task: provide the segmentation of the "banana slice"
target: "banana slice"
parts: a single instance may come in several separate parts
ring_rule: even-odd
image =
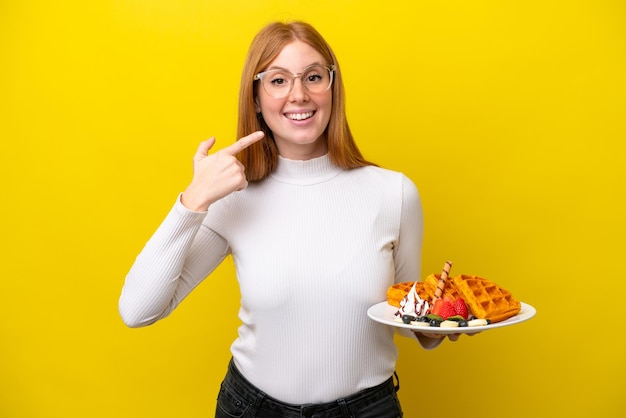
[[[469,328],[470,327],[477,326],[481,326],[488,325],[488,323],[486,319],[474,319],[467,322]]]

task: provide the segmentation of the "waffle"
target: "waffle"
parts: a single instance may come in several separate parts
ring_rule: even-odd
[[[417,293],[420,298],[429,302],[431,302],[435,294],[440,275],[438,274],[431,274],[423,281],[417,283],[416,288]],[[400,307],[400,302],[407,294],[415,282],[402,282],[390,286],[387,291],[387,302],[391,305],[398,307]],[[458,297],[460,297],[460,294],[452,283],[448,280],[443,292],[442,297],[448,297],[454,300]]]
[[[488,319],[493,323],[502,321],[519,313],[521,309],[521,305],[519,301],[514,298],[511,293],[492,282],[486,279],[477,276],[461,275],[452,279],[452,282],[467,304],[474,316],[478,318]]]
[[[412,287],[415,282],[403,282],[401,283],[397,283],[389,287],[386,294],[388,304],[396,307],[400,307],[400,302],[408,293]],[[419,297],[426,300],[430,300],[428,294],[428,293],[425,289],[424,282],[418,282],[416,285],[416,290]]]
[[[441,274],[432,274],[427,276],[424,282],[424,285],[429,296],[428,301],[430,302],[433,300]],[[455,301],[458,297],[462,297],[458,290],[449,277],[445,285],[441,298],[448,298]]]

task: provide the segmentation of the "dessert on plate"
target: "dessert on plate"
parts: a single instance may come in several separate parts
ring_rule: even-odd
[[[388,288],[386,296],[388,304],[399,308],[395,315],[397,320],[414,325],[449,327],[459,327],[484,325],[502,321],[518,314],[521,309],[521,303],[511,293],[494,282],[478,276],[463,274],[452,278],[448,278],[449,273],[452,263],[447,261],[441,274],[431,274],[422,282],[406,282],[394,284]]]

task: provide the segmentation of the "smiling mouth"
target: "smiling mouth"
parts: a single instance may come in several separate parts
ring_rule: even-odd
[[[296,113],[288,113],[284,115],[289,119],[298,121],[305,120],[311,118],[314,114],[316,112],[310,111],[312,112]]]

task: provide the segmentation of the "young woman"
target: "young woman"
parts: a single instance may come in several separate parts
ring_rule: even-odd
[[[233,256],[241,293],[239,333],[231,348],[232,358],[218,398],[216,417],[325,417],[388,418],[402,416],[393,377],[398,353],[393,341],[394,329],[371,321],[365,313],[371,305],[385,300],[386,289],[395,282],[416,280],[420,275],[423,211],[416,187],[405,175],[378,167],[364,159],[354,141],[346,119],[341,69],[330,47],[314,28],[302,22],[269,24],[253,39],[243,71],[240,92],[238,142],[211,154],[214,138],[202,143],[195,156],[193,178],[135,262],[128,275],[119,301],[120,314],[129,327],[145,326],[167,316],[226,256]],[[417,335],[424,348],[434,348],[442,339]]]

